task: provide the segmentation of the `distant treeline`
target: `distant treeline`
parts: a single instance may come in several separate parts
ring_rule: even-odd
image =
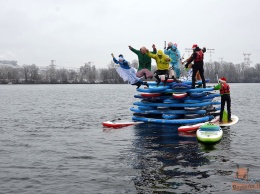
[[[79,71],[62,68],[58,68],[54,65],[50,65],[45,68],[38,68],[36,64],[28,65],[23,65],[23,66],[3,64],[0,65],[0,84],[5,84],[9,83],[18,84],[121,84],[125,83],[119,76],[116,71],[114,63],[111,61],[107,66],[107,68],[96,68],[92,63],[87,63],[80,67]],[[204,65],[205,77],[210,79],[212,83],[217,81],[216,74],[218,74],[218,77],[226,77],[229,83],[260,83],[260,64],[256,64],[255,67],[250,67],[244,63],[240,64],[236,64],[224,62],[221,63],[217,62],[211,62],[213,63],[206,62]],[[133,60],[131,64],[133,67],[137,67],[138,63],[137,60]],[[181,70],[182,75],[186,74],[185,70],[182,65]],[[155,70],[155,66],[153,66],[153,71]]]

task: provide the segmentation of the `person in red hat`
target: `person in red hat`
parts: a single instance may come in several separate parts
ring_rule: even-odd
[[[227,108],[228,118],[228,122],[231,122],[231,102],[230,91],[230,87],[228,83],[227,85],[227,81],[225,77],[223,77],[219,79],[219,81],[218,85],[214,86],[214,90],[220,90],[221,100],[221,104],[220,117],[219,121],[220,123],[223,122],[223,114],[226,101],[227,103]]]
[[[192,69],[193,70],[192,75],[192,88],[194,89],[195,87],[196,75],[199,70],[199,72],[202,82],[203,88],[206,88],[206,84],[204,74],[204,67],[203,69],[204,61],[204,53],[206,52],[206,48],[204,46],[203,49],[199,48],[200,47],[196,44],[193,44],[192,49],[193,49],[193,53],[192,54],[187,60],[182,63],[184,63],[186,62],[185,66],[188,67],[188,65],[192,62],[193,62]]]

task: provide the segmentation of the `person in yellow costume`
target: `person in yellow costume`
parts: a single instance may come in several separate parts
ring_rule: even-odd
[[[157,65],[157,69],[154,73],[154,77],[155,77],[157,81],[157,85],[158,87],[161,81],[161,77],[160,79],[159,75],[165,75],[164,86],[165,86],[169,77],[169,71],[170,65],[169,65],[172,60],[171,59],[168,55],[164,54],[162,50],[157,50],[159,51],[155,54],[151,53],[147,48],[146,53],[146,54],[151,58],[155,59]]]

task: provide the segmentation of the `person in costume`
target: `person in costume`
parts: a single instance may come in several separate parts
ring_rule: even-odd
[[[115,58],[113,53],[110,55],[113,57],[113,61],[117,64],[119,64],[119,67],[116,67],[116,70],[119,75],[124,81],[128,81],[129,84],[133,85],[137,85],[137,90],[142,84],[147,86],[148,88],[149,86],[147,82],[143,82],[140,78],[136,77],[136,69],[132,67],[130,67],[129,63],[124,58],[122,54],[120,54],[118,60]]]
[[[193,50],[193,52],[191,56],[185,61],[183,62],[187,62],[185,66],[187,68],[190,63],[193,62],[192,69],[192,86],[193,90],[195,87],[196,75],[197,72],[198,70],[202,81],[203,88],[206,88],[206,84],[204,74],[204,66],[203,68],[204,62],[204,53],[206,52],[206,48],[204,46],[203,49],[199,48],[197,44],[193,44],[192,48]]]
[[[146,55],[146,47],[141,47],[140,50],[137,50],[130,46],[129,45],[129,49],[133,52],[138,56],[138,60],[139,64],[137,74],[136,72],[136,76],[140,78],[144,76],[145,79],[150,78],[150,80],[153,76],[153,73],[151,71],[151,58]],[[151,53],[156,54],[157,51],[155,46],[154,44],[152,45],[153,51],[152,50]]]
[[[157,69],[154,73],[154,75],[157,81],[157,85],[158,87],[161,81],[161,77],[160,79],[159,75],[165,75],[164,86],[165,86],[169,77],[169,69],[170,65],[168,64],[172,61],[171,60],[169,56],[164,54],[162,50],[157,50],[159,51],[155,54],[151,53],[147,48],[146,52],[149,57],[155,59],[157,65]]]
[[[223,77],[219,79],[219,81],[218,85],[214,86],[214,90],[220,90],[221,100],[221,104],[220,117],[219,121],[220,123],[223,122],[223,115],[225,104],[226,102],[227,104],[227,110],[228,118],[228,122],[232,122],[231,117],[231,102],[230,91],[230,87],[228,83],[227,85],[227,81],[225,77]]]
[[[177,79],[181,78],[180,77],[180,70],[181,56],[179,50],[178,51],[176,42],[174,45],[171,41],[170,43],[169,41],[167,49],[165,47],[164,50],[164,54],[168,55],[171,59],[172,61],[170,63],[171,67],[174,71]]]

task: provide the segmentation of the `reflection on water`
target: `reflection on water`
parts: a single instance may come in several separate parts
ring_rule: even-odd
[[[214,162],[225,163],[229,162],[229,156],[221,154],[221,150],[229,150],[230,144],[230,132],[228,129],[224,129],[224,137],[220,142],[213,144],[205,144],[198,142],[195,133],[178,134],[177,126],[154,124],[142,124],[134,126],[134,132],[136,136],[136,140],[134,142],[135,151],[137,154],[137,158],[133,168],[138,169],[142,172],[134,181],[136,188],[139,193],[159,192],[195,193],[205,191],[225,191],[230,189],[229,185],[225,185],[221,188],[214,188],[214,182],[208,180],[208,178],[212,179],[216,178],[216,175],[225,176],[230,176],[233,171],[219,169],[219,166],[215,166]]]

